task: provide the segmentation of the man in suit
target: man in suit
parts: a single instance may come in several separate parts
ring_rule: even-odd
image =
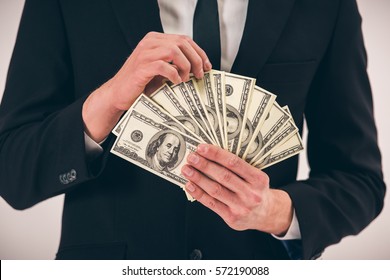
[[[366,59],[360,25],[361,21],[355,0],[316,1],[300,0],[219,1],[220,43],[204,45],[202,38],[206,38],[209,30],[194,31],[195,41],[191,39],[192,28],[203,1],[127,1],[119,0],[75,1],[27,0],[8,76],[6,88],[0,110],[0,195],[15,208],[23,209],[54,195],[65,193],[61,242],[57,258],[117,259],[280,259],[294,257],[308,259],[318,257],[327,246],[338,242],[345,236],[358,233],[382,211],[385,188],[381,170],[381,158],[377,143],[370,88],[366,72]],[[182,172],[189,180],[186,188],[199,202],[187,203],[180,188],[108,153],[115,137],[109,132],[142,91],[151,92],[164,78],[176,83],[188,80],[190,72],[199,78],[212,67],[257,78],[257,84],[276,94],[280,104],[289,106],[295,121],[301,130],[305,115],[309,131],[307,148],[311,173],[306,181],[296,181],[297,158],[292,158],[261,172],[223,149],[208,145],[200,145],[195,153],[189,156]]]

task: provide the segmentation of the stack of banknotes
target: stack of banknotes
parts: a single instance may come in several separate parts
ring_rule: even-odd
[[[110,152],[153,173],[179,186],[184,190],[184,186],[187,181],[181,173],[182,166],[186,163],[186,159],[189,154],[196,151],[196,147],[201,143],[207,143],[219,146],[235,154],[257,168],[263,169],[298,154],[303,150],[302,141],[287,105],[282,107],[275,101],[277,96],[255,85],[255,79],[221,71],[212,70],[204,74],[202,79],[191,78],[188,82],[172,85],[165,84],[149,96],[142,94],[138,98],[112,131],[117,138]],[[188,199],[192,200],[191,196],[186,193]]]

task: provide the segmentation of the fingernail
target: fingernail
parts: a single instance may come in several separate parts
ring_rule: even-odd
[[[194,172],[193,171],[190,167],[186,166],[185,165],[182,169],[182,173],[187,176],[192,176]]]
[[[195,190],[195,186],[191,183],[187,183],[186,188],[189,192],[194,192]]]
[[[188,156],[188,161],[191,163],[197,164],[199,161],[199,157],[195,154],[193,153]]]
[[[200,144],[197,148],[197,152],[202,153],[200,154],[204,154],[206,153],[208,148],[207,145],[203,144]]]
[[[204,76],[204,72],[202,68],[198,73],[197,76],[198,79],[200,79]]]

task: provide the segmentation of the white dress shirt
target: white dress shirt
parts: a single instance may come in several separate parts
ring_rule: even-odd
[[[245,25],[248,5],[248,0],[218,0],[218,7],[220,27],[221,53],[221,70],[230,72],[232,66],[238,51]],[[160,17],[164,33],[171,34],[177,34],[186,35],[192,38],[193,34],[193,19],[196,6],[198,0],[158,0],[158,4],[160,9]],[[300,239],[301,237],[298,221],[294,210],[293,220],[287,233],[282,237],[273,236],[282,240]],[[85,133],[86,152],[89,157],[93,157],[103,152],[102,147],[94,141]]]

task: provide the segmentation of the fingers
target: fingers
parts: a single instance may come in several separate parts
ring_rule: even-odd
[[[226,150],[213,145],[205,144],[200,144],[197,149],[197,153],[203,157],[220,165],[230,170],[247,182],[253,185],[260,185],[258,184],[269,186],[269,179],[267,175],[263,172],[247,163],[242,159]]]
[[[198,146],[197,152],[190,154],[187,158],[188,164],[183,166],[181,171],[185,178],[189,180],[186,185],[186,189],[196,200],[216,213],[232,228],[237,230],[252,229],[262,229],[269,225],[268,216],[270,205],[270,192],[268,176],[263,172],[253,167],[229,152],[215,146],[206,144],[202,144]]]
[[[195,50],[196,54],[201,58],[203,65],[204,72],[205,71],[209,71],[213,68],[212,67],[211,63],[203,49],[202,49],[189,37],[184,35],[166,34],[154,32],[150,32],[144,37],[147,38],[165,39],[168,37],[176,41],[178,46],[182,46],[183,52],[186,48],[187,50],[191,49]],[[193,73],[195,74],[199,72],[194,69]],[[157,41],[157,44],[162,43]],[[187,42],[190,46],[189,46],[185,43]]]
[[[173,35],[151,32],[142,39],[121,68],[107,84],[106,92],[110,92],[110,106],[116,110],[124,111],[128,109],[142,92],[158,88],[157,82],[162,81],[160,76],[167,79],[176,84],[189,80],[191,71],[198,78],[202,78],[204,72],[211,69],[207,56],[189,37],[180,35]]]
[[[209,71],[212,69],[212,65],[203,49],[200,48],[194,41],[190,39],[189,41],[188,41],[193,48],[201,58],[202,60],[202,64],[204,71]],[[198,78],[202,78],[203,76],[203,72],[201,76],[197,76],[196,76],[196,72],[197,73],[195,69],[193,69],[192,73]]]
[[[195,185],[199,186],[198,189],[203,191],[210,196],[226,204],[234,204],[236,199],[234,193],[219,183],[211,179],[200,172],[194,168],[188,165],[182,167],[182,172],[186,178],[192,182]]]
[[[184,82],[189,79],[189,72],[193,73],[198,78],[202,78],[204,71],[208,71],[211,70],[211,64],[206,54],[192,39],[187,36],[181,35],[165,34],[153,32],[149,32],[138,46],[143,49],[147,49],[156,51],[156,55],[159,55],[161,60],[172,63],[178,67],[178,71]],[[154,59],[158,59],[156,56]]]
[[[176,84],[182,82],[182,78],[175,67],[167,63],[160,61],[155,61],[151,63],[147,66],[150,68],[150,71],[153,71],[153,76],[160,76],[164,77],[172,82]]]
[[[215,162],[209,160],[195,153],[191,153],[187,158],[188,164],[183,167],[182,172],[186,178],[197,185],[210,195],[226,204],[230,207],[239,204],[239,199],[248,202],[256,202],[259,197],[259,193],[263,190],[268,188],[268,176],[257,169],[257,177],[259,178],[255,183],[248,182],[229,169]],[[246,173],[243,169],[242,173]]]
[[[174,64],[178,66],[178,68],[184,70],[184,73],[187,75],[185,80],[187,81],[189,78],[189,73],[191,72],[198,78],[202,78],[204,74],[204,70],[203,67],[204,63],[202,57],[194,48],[190,43],[192,40],[187,37],[180,37],[176,39],[177,41],[177,45],[183,55],[183,56],[179,58],[183,59],[181,61],[177,61],[173,58],[172,60]],[[187,65],[186,65],[182,68],[181,65],[175,63],[180,62],[184,64],[184,57],[186,60]],[[186,67],[185,66],[188,66],[188,68]]]
[[[190,73],[192,68],[190,60],[186,56],[181,50],[178,46],[166,46],[162,45],[157,48],[143,52],[144,57],[147,62],[153,63],[157,61],[161,61],[168,66],[175,68],[179,75],[182,81],[189,81]],[[175,81],[170,80],[173,82]]]
[[[200,156],[196,153],[191,153],[187,159],[189,164],[197,170],[206,175],[207,176],[192,176],[188,179],[205,189],[205,191],[212,195],[214,197],[219,198],[219,194],[220,188],[216,188],[212,182],[218,182],[217,187],[221,185],[233,192],[238,193],[242,190],[246,188],[247,183],[235,174],[226,168],[220,165],[206,159]],[[212,177],[212,180],[208,179]]]

